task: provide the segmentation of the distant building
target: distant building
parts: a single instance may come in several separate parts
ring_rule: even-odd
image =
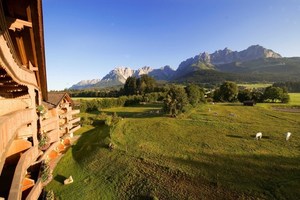
[[[49,163],[62,152],[70,144],[70,140],[74,132],[80,128],[79,122],[79,118],[74,115],[80,112],[72,109],[72,102],[67,93],[47,93],[47,85],[45,59],[42,4],[42,0],[1,0],[0,3],[0,175],[0,198],[12,200],[27,199],[38,199],[42,191],[45,184],[41,179],[41,167],[45,162]]]

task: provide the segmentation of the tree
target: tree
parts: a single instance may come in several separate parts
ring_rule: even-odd
[[[254,101],[257,103],[262,103],[264,101],[263,96],[263,91],[262,91],[258,89],[253,89],[251,93],[252,99]]]
[[[150,76],[149,76],[145,74],[144,74],[140,76],[141,77],[137,79],[137,89],[139,92],[141,94],[153,92],[156,85],[156,83],[155,79]]]
[[[174,86],[174,85],[170,87],[169,91],[168,91],[164,101],[164,111],[170,114],[175,115],[181,112],[183,112],[184,108],[188,103],[188,98],[184,88],[178,86]]]
[[[277,100],[283,103],[288,103],[290,100],[290,98],[288,94],[287,90],[284,89],[279,87],[270,86],[266,88],[264,92],[264,100],[268,100],[268,99],[274,102]]]
[[[221,98],[222,101],[233,102],[237,99],[238,92],[238,88],[236,84],[236,83],[229,81],[224,82],[220,87],[219,90],[220,94],[219,94]]]
[[[213,100],[216,102],[218,102],[222,100],[221,93],[219,88],[218,88],[214,90],[213,95]]]
[[[284,103],[288,103],[290,100],[290,95],[289,97],[288,93],[283,93],[281,97],[281,102]]]
[[[283,89],[279,87],[270,86],[266,88],[264,92],[264,100],[268,100],[269,98],[272,102],[276,102],[274,101],[278,100],[280,101],[283,94]]]
[[[128,77],[126,80],[125,84],[124,85],[124,91],[125,95],[132,95],[136,94],[137,88],[136,82],[137,82],[135,77]]]
[[[142,76],[138,78],[134,77],[128,77],[124,85],[123,91],[120,90],[120,94],[121,93],[123,92],[126,96],[127,95],[143,94],[153,92],[156,85],[156,83],[155,79],[145,74],[144,75],[140,75]]]
[[[252,92],[248,89],[243,89],[245,90],[240,90],[237,96],[237,99],[241,102],[247,101],[248,100],[252,100]]]
[[[189,103],[193,106],[194,106],[201,102],[205,102],[204,92],[203,92],[202,88],[199,87],[199,86],[192,84],[191,84],[186,87],[185,86],[185,90],[187,94]]]

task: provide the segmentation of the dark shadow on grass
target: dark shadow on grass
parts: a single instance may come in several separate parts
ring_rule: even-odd
[[[236,135],[226,135],[227,137],[236,138],[244,138],[242,136]]]
[[[150,196],[142,195],[139,195],[135,196],[131,199],[134,200],[155,200],[155,198]]]
[[[96,126],[92,129],[82,134],[75,145],[72,148],[72,155],[75,161],[76,161],[80,164],[84,165],[84,160],[88,159],[95,156],[94,154],[101,148],[105,148],[108,149],[108,144],[106,144],[107,141],[109,137],[110,128],[108,126],[104,125],[98,125],[100,126]]]
[[[109,115],[113,115],[115,113],[119,116],[125,118],[152,118],[159,117],[163,116],[162,112],[160,111],[158,115],[156,112],[156,110],[149,110],[150,111],[140,112],[117,112],[105,111],[103,112]],[[150,112],[152,111],[152,113]]]
[[[244,105],[241,103],[224,103],[221,105],[228,106],[235,106],[240,107]]]
[[[54,179],[56,181],[62,184],[64,184],[64,180],[68,177],[66,177],[62,175],[59,174],[55,176]]]
[[[289,157],[279,156],[250,154],[246,156],[244,155],[231,154],[227,155],[219,154],[211,154],[201,153],[199,160],[189,159],[184,159],[180,157],[171,158],[176,162],[189,167],[194,170],[200,172],[208,177],[210,182],[227,188],[230,182],[230,188],[240,192],[254,194],[259,199],[293,199],[300,196],[299,186],[300,188],[300,156],[296,157]]]

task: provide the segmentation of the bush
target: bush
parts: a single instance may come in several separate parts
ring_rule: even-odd
[[[51,175],[50,166],[47,164],[49,163],[43,162],[41,166],[40,173],[40,175],[42,182],[46,182],[50,177]]]
[[[284,103],[288,103],[290,101],[290,97],[287,93],[283,93],[285,94],[282,94],[281,98],[281,102]]]
[[[45,200],[55,200],[54,192],[51,190],[50,190],[46,192],[46,195]]]

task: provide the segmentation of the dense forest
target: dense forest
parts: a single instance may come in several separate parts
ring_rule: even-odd
[[[289,92],[296,92],[294,93],[300,92],[300,81],[296,82],[282,82],[274,83],[273,86],[278,87],[284,88]]]

